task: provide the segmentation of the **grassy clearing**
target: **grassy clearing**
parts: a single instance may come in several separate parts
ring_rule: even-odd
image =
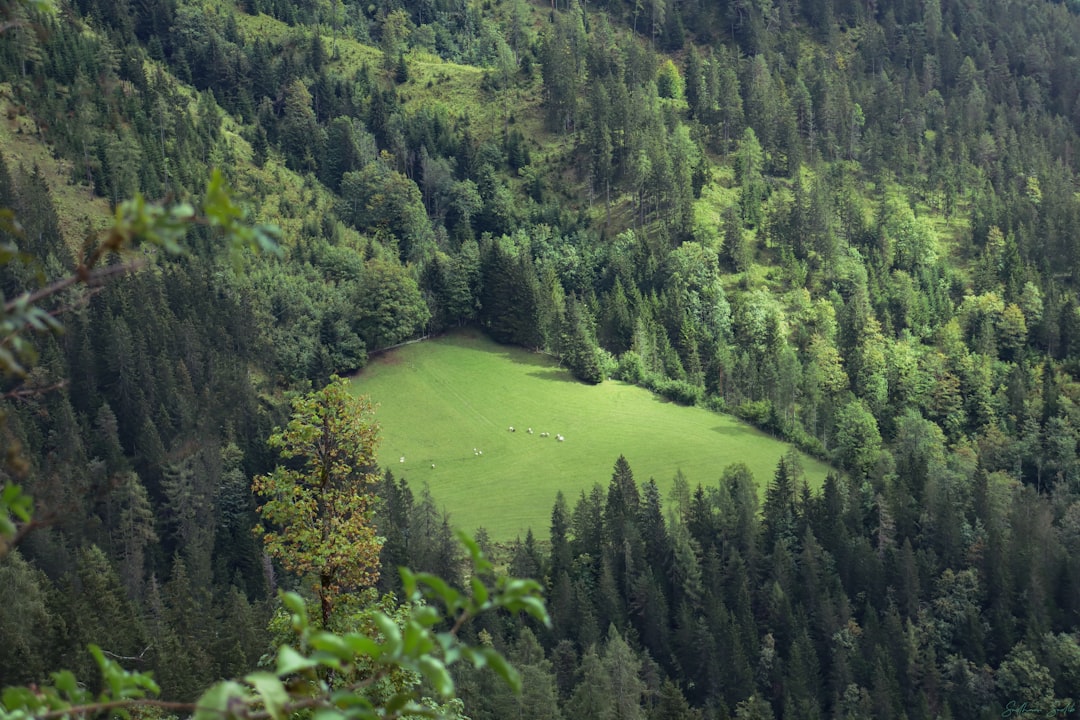
[[[11,83],[0,83],[0,150],[13,176],[21,166],[31,173],[37,167],[48,186],[56,209],[62,235],[69,248],[78,253],[88,232],[100,231],[107,226],[111,213],[108,201],[92,195],[88,185],[71,183],[71,163],[57,158],[50,145],[42,141],[37,125],[21,106],[14,104]]]
[[[474,135],[482,140],[501,137],[510,116],[525,136],[538,141],[536,148],[546,145],[548,137],[543,128],[540,110],[541,86],[537,68],[533,80],[526,88],[515,83],[509,90],[492,92],[483,90],[482,83],[486,72],[484,68],[445,61],[433,54],[419,50],[412,50],[405,55],[409,76],[408,82],[395,86],[407,113],[416,112],[420,107],[431,105],[441,108],[449,119],[456,120],[468,115]],[[329,53],[336,46],[337,56],[328,61],[331,68],[344,77],[351,78],[366,64],[375,76],[385,75],[382,50],[349,37],[328,35],[324,30],[320,35]],[[299,30],[269,16],[237,13],[238,25],[250,37],[261,37],[284,43],[298,52],[306,51],[309,28]]]
[[[415,489],[427,481],[436,500],[450,511],[454,524],[471,531],[483,525],[496,541],[510,540],[530,528],[540,537],[546,537],[556,492],[562,490],[572,504],[580,492],[598,482],[606,488],[617,456],[625,454],[640,483],[653,476],[666,496],[676,471],[681,469],[692,485],[716,483],[726,465],[745,461],[763,488],[788,446],[729,416],[674,405],[642,389],[610,380],[596,387],[580,384],[547,357],[495,344],[474,331],[464,331],[439,340],[409,345],[376,359],[354,379],[354,391],[370,395],[379,406],[376,416],[382,428],[381,463],[409,479]],[[803,463],[812,486],[819,487],[829,467],[806,457]]]

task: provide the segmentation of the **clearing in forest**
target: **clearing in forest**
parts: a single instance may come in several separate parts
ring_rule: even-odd
[[[742,461],[749,466],[763,491],[788,445],[730,416],[695,407],[681,407],[641,388],[610,380],[596,386],[583,385],[547,356],[496,344],[476,331],[461,331],[442,338],[405,346],[375,358],[354,380],[353,389],[377,402],[376,419],[381,426],[380,463],[408,480],[416,492],[427,482],[436,501],[450,512],[452,525],[473,532],[482,525],[495,541],[509,541],[531,529],[538,538],[546,538],[556,492],[562,490],[571,509],[582,491],[599,482],[606,491],[617,456],[625,454],[639,484],[654,476],[665,499],[680,468],[691,485],[714,485],[727,465]],[[803,455],[802,463],[811,487],[820,488],[829,466]]]

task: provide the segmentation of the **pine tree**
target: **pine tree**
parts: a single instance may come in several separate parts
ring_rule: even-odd
[[[611,679],[594,647],[590,647],[585,653],[580,664],[580,678],[567,704],[567,715],[576,718],[590,718],[594,720],[615,720]]]
[[[611,706],[610,715],[611,720],[643,720],[644,716],[641,705],[641,700],[645,689],[644,684],[639,677],[641,662],[635,653],[613,626],[609,629],[601,663],[611,692],[610,701]]]
[[[135,599],[141,597],[145,575],[145,563],[147,547],[158,540],[154,527],[154,514],[147,491],[134,472],[128,472],[122,478],[121,483],[113,493],[118,504],[118,520],[113,535],[120,563],[120,575],[130,598]]]
[[[786,544],[794,542],[794,536],[796,516],[795,499],[795,481],[792,471],[789,467],[788,457],[782,456],[779,461],[772,481],[766,489],[766,496],[763,508],[765,537],[765,549],[771,552],[777,542],[782,542]]]
[[[47,604],[47,594],[51,589],[51,584],[45,576],[24,559],[19,552],[10,552],[0,564],[0,645],[5,649],[0,655],[0,683],[5,686],[39,681],[55,661],[55,649],[49,646],[56,622]]]
[[[569,519],[565,498],[562,492],[558,491],[556,495],[556,500],[552,510],[550,529],[551,555],[550,568],[552,580],[557,579],[562,572],[570,572],[572,560],[571,548],[568,536],[570,517]]]

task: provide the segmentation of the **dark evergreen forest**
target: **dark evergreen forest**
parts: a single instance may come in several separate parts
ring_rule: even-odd
[[[23,483],[48,521],[0,563],[0,685],[37,682],[59,666],[93,677],[90,641],[156,677],[168,698],[192,698],[214,680],[247,673],[271,647],[276,589],[297,585],[260,547],[251,481],[276,463],[266,438],[286,421],[290,397],[364,366],[370,352],[462,325],[480,326],[496,340],[554,354],[583,382],[625,379],[680,403],[732,413],[835,465],[822,491],[807,488],[794,455],[782,458],[761,497],[744,466],[717,468],[715,478],[677,478],[670,498],[619,459],[588,495],[552,498],[551,525],[508,546],[487,548],[513,572],[545,584],[552,628],[507,613],[466,625],[466,635],[503,650],[525,678],[521,697],[469,668],[456,673],[465,715],[472,718],[993,718],[1025,702],[1044,714],[1080,701],[1080,3],[1037,0],[656,0],[530,3],[525,0],[316,1],[62,0],[55,15],[0,0],[0,208],[12,208],[24,232],[5,236],[34,259],[0,268],[0,290],[7,299],[72,270],[87,228],[73,227],[55,188],[71,184],[90,201],[113,206],[130,197],[190,199],[218,166],[258,218],[282,226],[284,257],[235,257],[203,226],[190,231],[186,255],[153,257],[147,269],[54,301],[66,331],[35,337],[39,358],[27,378],[4,380],[3,479]],[[385,541],[379,590],[400,592],[397,564],[465,580],[448,519],[426,491],[384,472],[376,523]],[[23,163],[14,138],[48,150],[49,168]]]

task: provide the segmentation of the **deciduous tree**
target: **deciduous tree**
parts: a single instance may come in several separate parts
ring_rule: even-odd
[[[382,543],[373,524],[374,495],[371,491],[379,479],[374,461],[379,429],[372,418],[373,408],[368,399],[350,395],[347,380],[334,377],[325,388],[296,398],[292,404],[293,415],[287,427],[271,436],[270,443],[289,464],[277,466],[272,473],[255,477],[252,490],[265,500],[258,510],[263,520],[261,527],[267,551],[289,570],[311,578],[320,603],[324,628],[329,624],[335,596],[340,592],[374,585],[379,576],[379,553]]]

